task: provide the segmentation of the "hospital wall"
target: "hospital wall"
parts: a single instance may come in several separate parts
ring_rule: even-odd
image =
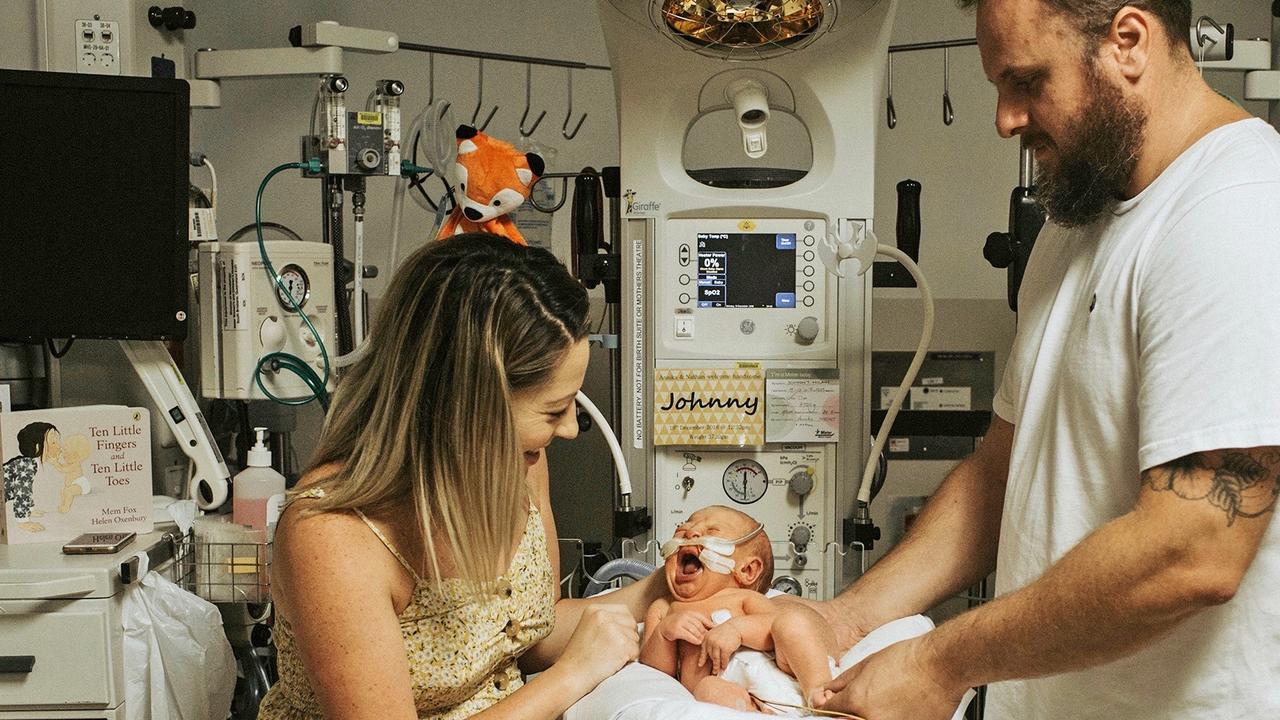
[[[950,127],[942,124],[943,52],[906,53],[895,58],[893,92],[899,121],[895,130],[879,125],[876,167],[876,221],[883,241],[893,238],[896,182],[908,177],[923,183],[921,265],[935,291],[939,314],[933,349],[995,351],[997,381],[1016,322],[1005,302],[1005,272],[989,267],[980,252],[988,232],[1006,229],[1008,196],[1018,179],[1018,143],[999,139],[993,129],[995,92],[983,75],[976,47],[951,50],[950,89],[957,119]],[[200,47],[231,49],[286,46],[290,26],[321,20],[395,31],[402,41],[609,64],[593,0],[549,0],[515,3],[504,0],[390,0],[374,3],[303,0],[265,3],[254,0],[196,0],[185,4],[198,15],[198,27],[186,33],[189,53]],[[219,174],[219,227],[223,236],[252,221],[254,193],[264,173],[280,163],[296,160],[298,137],[306,132],[316,80],[298,77],[224,80],[221,109],[192,111],[192,149],[207,153]],[[533,112],[549,111],[534,139],[558,149],[550,170],[566,171],[618,162],[618,136],[613,83],[608,72],[588,70],[574,72],[574,113],[590,113],[579,135],[571,142],[559,136],[566,112],[565,70],[538,66],[533,72]],[[575,442],[552,446],[554,491],[561,534],[610,542],[610,487],[604,442],[596,431]],[[413,116],[427,99],[427,55],[403,51],[391,57],[345,53],[344,64],[357,103],[380,77],[404,80],[406,115]],[[901,0],[891,41],[897,44],[973,36],[973,17],[947,0]],[[274,180],[265,197],[263,219],[283,223],[312,240],[320,237],[319,184],[287,173]],[[882,289],[874,293],[874,350],[911,350],[916,341],[920,315],[913,290]],[[514,141],[524,102],[524,66],[488,61],[485,66],[485,106],[502,105],[488,132]],[[35,67],[35,0],[6,0],[0,25],[0,67]],[[366,262],[378,265],[383,274],[366,285],[375,304],[387,281],[392,180],[369,180]],[[476,60],[437,55],[435,94],[452,101],[456,119],[468,121],[476,104]],[[881,524],[891,496],[928,495],[950,466],[948,461],[895,462],[882,500],[876,506]],[[1267,37],[1272,32],[1267,2],[1228,0],[1196,0],[1195,11],[1236,23],[1238,37]],[[401,248],[414,248],[428,236],[431,218],[414,204],[407,204]],[[70,398],[85,399],[102,387],[71,355],[65,385]],[[607,355],[595,350],[586,390],[599,401],[608,398]],[[296,438],[304,459],[321,424],[317,409],[299,411]],[[554,250],[568,258],[568,216],[565,210],[555,217]],[[1224,73],[1210,79],[1227,95],[1242,96],[1242,76]],[[133,374],[106,348],[80,364],[117,363],[122,378]],[[1265,116],[1265,105],[1250,102],[1249,110]],[[192,180],[204,184],[204,171],[192,169]],[[130,398],[99,397],[98,402],[134,401]]]

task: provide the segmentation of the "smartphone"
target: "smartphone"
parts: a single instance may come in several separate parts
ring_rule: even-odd
[[[135,532],[119,533],[85,533],[63,545],[62,550],[63,554],[114,554],[132,542],[136,536]]]

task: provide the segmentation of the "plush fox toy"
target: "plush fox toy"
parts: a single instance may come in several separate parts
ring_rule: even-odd
[[[506,237],[520,245],[527,244],[508,214],[520,206],[528,196],[532,186],[545,170],[543,158],[537,154],[521,152],[509,143],[493,138],[468,125],[460,125],[456,132],[458,144],[453,193],[456,206],[439,231],[437,239],[444,239],[453,235],[471,232],[487,232]]]

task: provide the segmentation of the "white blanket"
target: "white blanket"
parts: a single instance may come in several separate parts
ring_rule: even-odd
[[[653,668],[633,662],[608,679],[566,711],[562,720],[669,720],[676,717],[685,720],[754,720],[759,714],[742,712],[711,704],[695,701],[690,693],[675,679]],[[836,666],[835,673],[842,672],[884,647],[929,631],[935,626],[928,618],[918,615],[890,622],[874,631],[847,652]],[[725,674],[751,675],[750,682],[767,684],[776,693],[782,693],[785,686],[797,701],[800,697],[796,683],[770,663],[772,677],[761,672],[756,651],[740,651],[725,669]],[[960,720],[974,693],[971,689],[964,696],[952,720]],[[788,701],[775,694],[767,699]]]

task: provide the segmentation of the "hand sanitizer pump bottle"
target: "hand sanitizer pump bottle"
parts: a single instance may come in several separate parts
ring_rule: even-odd
[[[267,427],[255,427],[256,442],[247,454],[247,467],[235,476],[233,482],[233,522],[249,526],[256,530],[267,531],[269,526],[274,526],[278,514],[285,490],[286,481],[284,476],[274,470],[271,464],[271,452],[267,444]]]

